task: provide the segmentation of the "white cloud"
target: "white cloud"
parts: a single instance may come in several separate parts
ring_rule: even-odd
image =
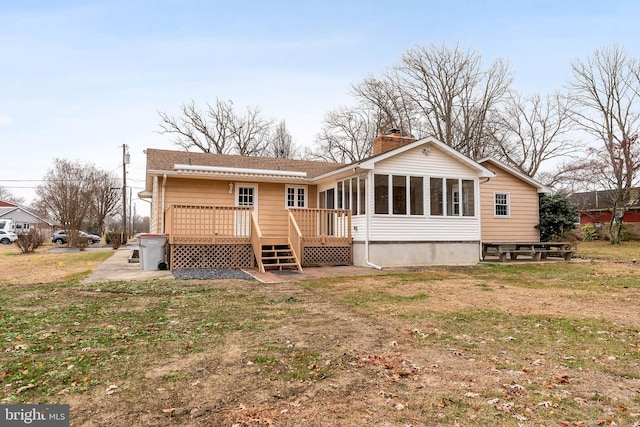
[[[0,127],[8,126],[13,120],[8,116],[1,113],[0,114]]]

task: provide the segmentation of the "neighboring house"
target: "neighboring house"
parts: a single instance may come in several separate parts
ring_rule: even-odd
[[[373,142],[373,157],[349,165],[322,162],[147,149],[146,189],[138,196],[151,199],[151,233],[168,233],[171,268],[202,267],[247,267],[256,264],[259,269],[322,264],[350,264],[379,267],[440,264],[474,264],[480,259],[480,181],[495,177],[492,172],[434,138],[416,140],[393,133],[377,137]]]
[[[597,191],[583,192],[575,193],[570,196],[571,200],[576,204],[580,213],[580,224],[586,224],[591,223],[595,224],[602,223],[610,223],[613,214],[611,198],[613,190],[599,190]],[[624,215],[623,222],[628,223],[640,223],[640,188],[633,188],[631,192],[627,207],[627,211]]]
[[[482,236],[482,242],[538,242],[540,238],[539,229],[535,226],[539,225],[539,194],[551,192],[542,184],[522,173],[492,158],[484,158],[477,162],[494,173],[495,177],[480,181],[481,200]]]
[[[5,201],[0,201],[0,219],[11,219],[15,224],[16,228],[15,232],[18,234],[28,233],[31,229],[36,229],[40,231],[45,239],[50,238],[53,231],[54,223],[48,220],[42,218],[32,213],[25,208]]]

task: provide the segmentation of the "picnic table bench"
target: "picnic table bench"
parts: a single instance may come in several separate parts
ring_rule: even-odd
[[[571,260],[574,250],[571,243],[565,242],[482,242],[482,259],[484,260],[486,256],[498,256],[501,262],[505,262],[508,254],[511,260],[516,260],[519,255],[530,256],[533,260],[538,261],[551,257],[562,257],[567,261]]]

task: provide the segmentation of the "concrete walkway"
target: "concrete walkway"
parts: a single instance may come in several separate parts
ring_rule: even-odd
[[[85,283],[111,281],[132,280],[169,279],[173,279],[173,275],[169,270],[155,271],[142,270],[139,263],[129,263],[128,260],[132,253],[133,249],[129,247],[122,247],[116,251],[111,257],[101,263],[83,282]]]

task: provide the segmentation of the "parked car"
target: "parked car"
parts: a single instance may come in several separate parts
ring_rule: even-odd
[[[0,243],[7,245],[11,244],[12,243],[18,239],[18,237],[16,233],[2,230],[0,230]]]
[[[52,235],[51,240],[53,243],[60,244],[67,244],[68,240],[67,230],[60,230]],[[79,231],[78,234],[79,237],[87,238],[89,243],[92,244],[99,243],[101,240],[100,236],[99,236],[81,231]]]

